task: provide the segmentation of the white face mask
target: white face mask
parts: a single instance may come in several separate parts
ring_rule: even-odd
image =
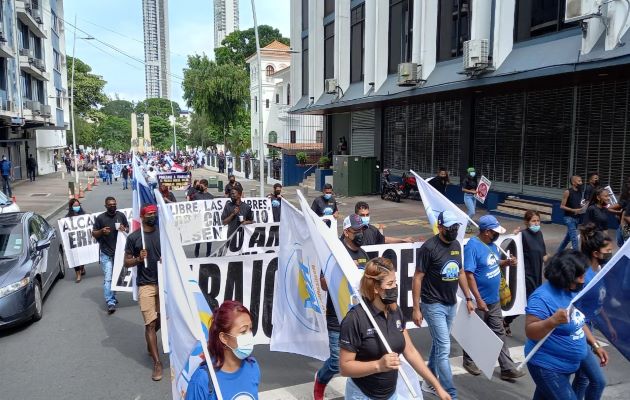
[[[237,336],[227,333],[225,334],[236,338],[237,344],[237,348],[230,348],[236,357],[242,360],[250,356],[253,350],[254,346],[254,337],[252,332],[248,331],[247,333]]]

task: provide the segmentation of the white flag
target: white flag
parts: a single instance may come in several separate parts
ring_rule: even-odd
[[[283,199],[280,227],[280,240],[272,316],[273,327],[270,346],[270,350],[300,354],[324,361],[329,357],[329,349],[325,313],[325,305],[319,281],[320,271],[316,248],[307,229],[305,229],[306,222],[302,213],[293,207],[290,203]]]

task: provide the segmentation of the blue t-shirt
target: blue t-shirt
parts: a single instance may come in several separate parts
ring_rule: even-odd
[[[585,321],[584,314],[575,308],[570,317],[570,322],[556,327],[548,338],[530,360],[529,363],[558,373],[574,373],[579,367],[580,363],[588,353],[587,341],[583,328]],[[554,287],[548,282],[544,282],[529,298],[525,311],[527,315],[531,315],[541,320],[545,320],[551,316],[559,309],[566,309],[577,293]],[[528,338],[524,349],[526,356],[533,348],[537,342]]]
[[[606,296],[606,289],[604,285],[604,281],[600,280],[594,287],[582,296],[580,303],[580,309],[587,315],[598,315],[602,310]],[[592,267],[587,267],[585,274],[584,284],[585,286],[594,279],[597,274]],[[592,322],[587,317],[587,322],[590,328]]]
[[[470,239],[464,248],[464,271],[473,273],[480,294],[485,303],[492,304],[500,302],[499,291],[501,276],[499,265],[498,249],[494,243],[487,245],[481,241],[477,236]]]
[[[7,176],[10,175],[11,171],[11,161],[7,160],[3,160],[1,161],[0,162],[0,171],[3,176]]]
[[[230,373],[224,372],[220,370],[216,371],[217,380],[224,400],[258,400],[258,390],[260,379],[260,372],[259,365],[252,356],[241,362],[241,368],[237,371]],[[216,400],[217,398],[215,391],[210,392],[210,388],[211,382],[208,373],[208,368],[207,364],[203,364],[194,373],[189,382],[186,395],[186,400]]]

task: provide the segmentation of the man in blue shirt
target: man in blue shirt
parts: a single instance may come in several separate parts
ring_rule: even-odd
[[[495,243],[498,239],[500,234],[507,232],[493,215],[485,215],[479,219],[479,234],[469,240],[464,249],[464,268],[466,272],[469,288],[477,303],[477,314],[498,337],[504,342],[498,359],[501,370],[500,379],[510,381],[526,375],[524,371],[518,371],[514,362],[511,357],[504,339],[505,335],[499,292],[501,277],[500,267],[517,266],[517,259],[513,257],[501,261],[498,248]],[[465,351],[463,357],[463,367],[473,375],[479,375],[481,372]]]
[[[13,175],[13,170],[11,161],[7,160],[6,155],[2,155],[2,161],[0,161],[0,171],[2,176],[3,182],[3,190],[4,194],[11,198],[12,192],[10,184],[10,180]]]

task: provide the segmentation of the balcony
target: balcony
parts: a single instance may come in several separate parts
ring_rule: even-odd
[[[20,114],[18,114],[18,110],[15,109],[15,107],[14,103],[10,100],[6,99],[3,95],[0,99],[0,115],[1,117],[5,117],[12,118]]]
[[[35,36],[46,39],[47,36],[44,30],[43,17],[44,19],[43,12],[40,5],[36,8],[33,7],[33,2],[30,0],[16,0],[15,3],[17,16],[20,21],[29,27],[29,29]]]
[[[19,60],[21,70],[35,77],[40,80],[49,81],[49,75],[46,71],[46,68],[44,60],[35,58],[31,49],[20,49],[20,53]]]
[[[45,123],[51,116],[51,106],[42,104],[41,102],[26,99],[23,103],[23,112],[24,118],[28,121],[41,123]]]

